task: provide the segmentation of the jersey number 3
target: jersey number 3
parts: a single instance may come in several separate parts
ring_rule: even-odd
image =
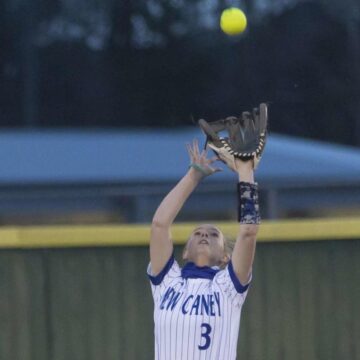
[[[212,329],[210,325],[206,323],[202,323],[201,326],[202,331],[201,336],[201,337],[205,339],[205,343],[203,345],[199,345],[198,348],[200,350],[205,350],[209,348],[211,340],[210,338],[210,334]]]

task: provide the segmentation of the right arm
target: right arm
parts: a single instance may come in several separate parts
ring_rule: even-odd
[[[155,276],[160,273],[169,259],[173,251],[173,244],[171,238],[170,228],[177,215],[190,195],[202,179],[207,176],[221,169],[212,168],[210,164],[218,158],[210,159],[206,159],[206,150],[200,154],[196,140],[192,146],[188,145],[188,150],[192,166],[196,163],[196,167],[191,167],[184,177],[178,183],[163,200],[156,211],[153,218],[151,227],[150,250],[150,258],[152,274]]]

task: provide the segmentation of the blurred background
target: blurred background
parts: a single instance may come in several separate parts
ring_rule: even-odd
[[[360,121],[358,116],[360,103],[360,70],[359,3],[354,0],[337,1],[267,0],[246,1],[174,0],[165,1],[95,0],[41,1],[1,0],[1,44],[1,111],[0,126],[6,128],[40,129],[79,127],[83,129],[98,128],[176,128],[193,125],[193,119],[204,117],[213,120],[268,100],[271,104],[272,132],[356,146],[360,144]],[[246,12],[250,26],[244,35],[237,37],[225,37],[219,27],[219,13],[227,6],[239,6]]]
[[[150,359],[153,349],[150,288],[144,275],[148,256],[141,228],[149,224],[158,203],[185,172],[189,163],[184,144],[196,138],[205,143],[196,123],[199,118],[214,120],[250,110],[263,102],[269,102],[269,139],[256,178],[260,185],[261,213],[265,223],[279,224],[279,229],[294,220],[280,242],[275,234],[266,244],[260,239],[254,289],[244,316],[239,352],[248,344],[245,359],[334,359],[360,360],[359,300],[360,171],[360,4],[357,0],[71,0],[0,0],[0,323],[0,360],[45,359]],[[191,197],[178,218],[179,222],[206,221],[236,221],[235,175],[226,170],[204,181]],[[240,7],[247,15],[248,27],[242,35],[230,37],[220,31],[219,22],[220,13],[229,6]],[[318,219],[344,219],[344,226],[336,225],[337,235],[320,242],[316,235],[330,227]],[[131,224],[143,240],[139,246],[126,237],[123,226]],[[314,235],[297,235],[311,223]],[[186,240],[186,235],[180,235],[179,246]]]
[[[333,215],[338,212],[357,213],[359,200],[360,160],[360,12],[358,1],[328,1],[264,0],[250,1],[172,0],[167,1],[93,0],[41,1],[1,0],[0,5],[0,139],[2,145],[0,183],[0,224],[148,222],[159,199],[182,174],[188,163],[183,143],[201,135],[195,123],[200,118],[213,120],[249,110],[266,100],[270,105],[270,137],[266,160],[258,173],[258,180],[262,184],[263,218]],[[229,198],[231,173],[210,180],[200,192],[224,197],[219,209],[209,209],[207,218],[231,219],[235,217]],[[249,26],[241,36],[228,37],[219,29],[219,15],[227,6],[240,6],[247,14]],[[197,216],[196,204],[198,199],[194,197],[193,205],[182,214],[184,220]],[[221,183],[214,190],[209,183]]]

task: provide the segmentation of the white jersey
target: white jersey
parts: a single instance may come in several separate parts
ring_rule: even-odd
[[[148,268],[154,302],[155,342],[155,360],[235,360],[240,323],[241,309],[247,294],[248,285],[242,286],[234,273],[231,262],[222,270],[211,268],[199,268],[190,262],[182,270],[172,256],[162,271],[158,276],[151,276],[151,263]]]

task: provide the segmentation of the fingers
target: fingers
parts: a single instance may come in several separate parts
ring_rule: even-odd
[[[199,150],[198,141],[199,140],[195,139],[193,141],[193,151],[196,158],[199,158],[200,156]]]
[[[187,143],[186,146],[189,155],[191,160],[191,162],[202,164],[204,165],[208,165],[220,160],[218,156],[214,156],[208,159],[207,157],[208,153],[208,149],[203,149],[200,153],[198,141],[199,140],[195,139],[191,143]]]
[[[187,150],[189,154],[189,155],[193,156],[194,155],[193,152],[191,145],[188,143],[186,145]]]
[[[205,149],[200,152],[199,147],[198,140],[194,139],[191,143],[187,143],[186,146],[190,159],[192,166],[197,170],[201,169],[202,174],[206,176],[210,175],[214,173],[222,171],[221,168],[211,166],[213,162],[221,160],[217,156],[207,159],[207,149]]]
[[[192,144],[187,143],[186,145],[188,153],[195,159],[206,158],[207,150],[204,149],[201,153],[200,153],[198,141],[199,140],[195,139],[192,142]]]
[[[213,157],[209,159],[208,158],[208,163],[211,164],[217,161],[222,161],[216,156]]]
[[[194,153],[192,148],[190,144],[188,143],[187,142],[186,147],[191,161],[192,163],[195,159]]]

